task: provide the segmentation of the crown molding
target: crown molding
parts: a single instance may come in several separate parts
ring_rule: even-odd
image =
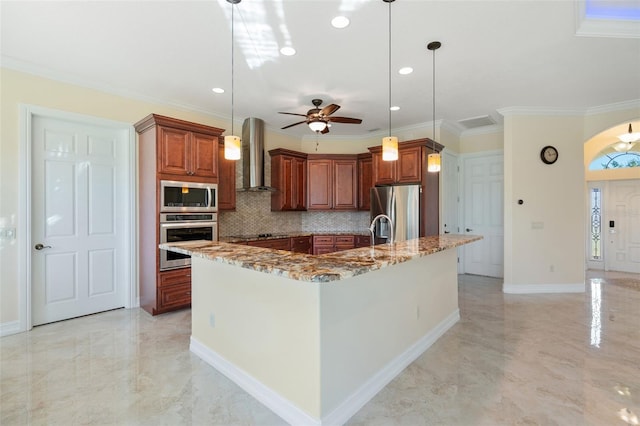
[[[196,112],[213,118],[230,122],[231,118],[230,115],[224,115],[212,113],[212,112],[193,105],[169,101],[165,99],[144,95],[134,91],[119,89],[107,84],[98,83],[84,79],[79,78],[75,78],[65,73],[60,73],[44,67],[40,67],[8,56],[0,55],[0,61],[2,68],[11,70],[62,83],[99,91],[107,94],[165,106],[174,108],[188,112]]]
[[[640,99],[635,99],[633,100],[625,101],[588,108],[585,115],[594,115],[617,111],[634,109],[635,108],[639,110],[638,114],[640,117]]]
[[[502,133],[504,130],[504,126],[501,124],[494,124],[496,125],[491,125],[474,128],[466,130],[462,132],[461,136],[468,136],[488,134]]]

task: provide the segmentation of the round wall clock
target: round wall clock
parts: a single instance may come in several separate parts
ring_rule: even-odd
[[[558,158],[558,152],[556,148],[552,146],[546,146],[541,150],[540,155],[540,157],[542,161],[546,164],[552,164],[556,162]]]

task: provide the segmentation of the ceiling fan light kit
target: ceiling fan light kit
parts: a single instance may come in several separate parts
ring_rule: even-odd
[[[382,157],[383,161],[396,161],[398,158],[398,138],[394,136],[391,136],[391,82],[391,3],[396,0],[383,0],[384,2],[389,4],[388,19],[388,63],[388,89],[389,93],[388,112],[389,116],[388,117],[389,133],[388,137],[384,137],[382,140]]]
[[[320,133],[324,134],[328,133],[332,122],[338,123],[355,124],[359,124],[363,121],[357,118],[332,116],[332,114],[338,110],[340,106],[336,104],[330,104],[320,110],[320,105],[324,102],[320,99],[313,99],[312,102],[315,108],[308,110],[306,114],[293,113],[287,112],[279,112],[280,114],[284,114],[304,117],[304,120],[282,127],[283,130],[300,124],[306,123],[311,130],[316,133]]]
[[[429,154],[427,158],[427,171],[434,173],[440,172],[441,168],[441,158],[440,154],[436,150],[435,144],[436,130],[436,117],[435,104],[436,106],[435,97],[435,51],[441,47],[441,43],[438,41],[434,41],[427,44],[427,49],[433,51],[433,122],[433,133],[432,137],[433,145],[433,153]]]
[[[231,5],[231,135],[226,135],[224,139],[224,157],[228,160],[239,160],[241,157],[241,144],[240,137],[234,135],[234,5],[238,4],[242,0],[227,0]]]

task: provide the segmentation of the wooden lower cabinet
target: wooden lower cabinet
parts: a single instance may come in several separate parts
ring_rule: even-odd
[[[300,237],[290,237],[290,249],[292,252],[308,254],[312,254],[312,236],[302,236]]]
[[[313,254],[316,255],[324,254],[344,250],[353,249],[355,246],[355,237],[352,235],[317,235],[313,237]]]
[[[256,240],[248,241],[247,245],[256,247],[260,247],[281,250],[290,250],[290,238],[278,238],[274,239],[270,239]]]
[[[178,309],[187,308],[191,306],[191,268],[182,268],[174,270],[159,272],[158,277],[158,284],[156,290],[156,295],[155,306],[151,310],[152,315],[156,315]]]

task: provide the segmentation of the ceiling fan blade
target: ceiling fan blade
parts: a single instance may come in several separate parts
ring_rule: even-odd
[[[324,134],[329,133],[329,126],[327,126],[319,133]]]
[[[329,116],[340,108],[340,106],[335,104],[330,104],[322,109],[320,112],[321,114],[325,116]]]
[[[329,117],[330,122],[340,123],[355,124],[359,124],[363,121],[361,119],[345,117]]]
[[[306,115],[304,114],[293,113],[285,112],[278,112],[281,114],[293,115],[298,116],[306,117]]]
[[[281,129],[285,129],[304,123],[306,123],[306,120],[302,121],[295,123],[289,125],[281,128]]]

